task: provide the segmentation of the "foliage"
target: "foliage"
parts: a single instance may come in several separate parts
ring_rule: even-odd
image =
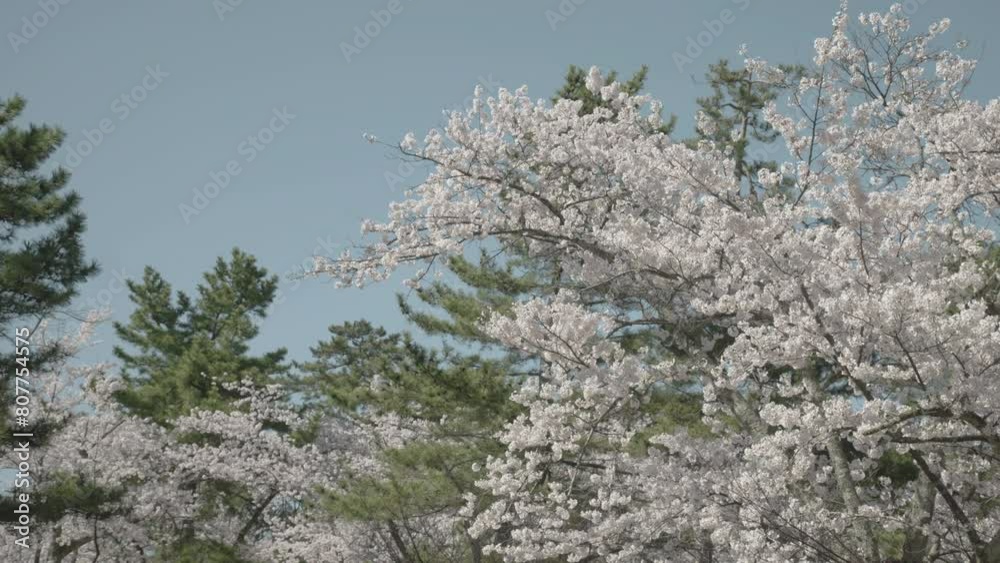
[[[420,560],[420,554],[449,554],[449,560],[462,561],[476,553],[481,558],[481,547],[464,533],[469,523],[458,514],[466,496],[474,493],[477,476],[471,468],[486,461],[487,455],[501,451],[494,436],[518,409],[509,399],[511,390],[506,362],[456,354],[450,349],[437,353],[415,343],[407,334],[389,334],[363,320],[330,327],[331,338],[313,347],[313,361],[302,365],[301,387],[314,412],[325,419],[348,418],[352,435],[372,436],[365,451],[370,460],[360,471],[348,466],[338,487],[328,493],[324,506],[333,516],[375,527],[387,540],[383,549],[405,560]]]
[[[580,116],[591,114],[598,108],[613,109],[612,104],[588,87],[588,73],[585,69],[574,65],[570,65],[562,86],[551,101],[555,103],[562,99],[582,102],[579,112]],[[636,95],[643,90],[648,73],[648,67],[644,65],[628,80],[621,83],[621,90],[629,95]],[[656,128],[657,132],[668,135],[671,133],[676,123],[676,119],[673,115],[667,122],[661,124]],[[617,72],[612,70],[602,77],[603,81],[607,83],[615,82],[618,77]]]
[[[699,107],[695,138],[690,142],[708,141],[734,160],[734,174],[741,188],[753,193],[765,193],[757,174],[758,170],[764,168],[775,173],[778,134],[763,116],[762,111],[767,105],[775,101],[780,93],[803,76],[805,68],[800,66],[780,65],[776,68],[786,76],[780,83],[754,74],[751,67],[733,69],[725,59],[709,67],[706,77],[712,91],[712,96],[698,98],[697,103]]]
[[[16,96],[0,102],[0,245],[0,294],[0,325],[7,326],[15,319],[31,319],[37,321],[67,305],[76,294],[78,285],[96,273],[97,266],[84,258],[81,238],[85,228],[84,216],[80,210],[80,198],[76,193],[65,191],[70,177],[68,170],[59,168],[47,173],[42,171],[48,158],[58,149],[64,137],[62,130],[49,126],[32,124],[25,130],[13,124],[25,108],[25,99]]]
[[[78,292],[80,285],[97,273],[97,264],[85,258],[82,243],[85,224],[78,194],[67,190],[70,173],[60,166],[49,172],[44,171],[50,156],[58,149],[64,138],[64,132],[52,126],[31,124],[25,129],[14,124],[25,108],[26,102],[21,96],[0,100],[0,328],[7,339],[12,339],[14,328],[27,327],[33,331],[42,320],[66,308]],[[60,349],[35,347],[32,364],[39,367],[58,358]],[[12,403],[9,386],[13,378],[5,378],[0,396],[5,405]],[[3,365],[12,365],[9,350],[0,354]],[[7,418],[3,416],[0,429],[7,440]]]
[[[946,561],[1000,562],[1000,518],[997,514],[1000,388],[1000,193],[997,189],[1000,100],[979,103],[962,94],[976,64],[941,46],[947,19],[915,33],[898,5],[850,23],[843,7],[808,68],[779,67],[748,57],[739,70],[720,63],[709,72],[714,94],[702,100],[696,140],[670,139],[659,102],[639,93],[645,70],[624,85],[597,70],[573,70],[555,103],[532,100],[524,88],[486,99],[478,88],[471,109],[452,114],[444,130],[403,137],[399,150],[434,167],[426,180],[393,205],[388,221],[364,223],[369,237],[359,250],[319,262],[316,269],[347,285],[364,286],[410,264],[423,266],[411,282],[421,303],[401,303],[415,325],[448,341],[440,351],[362,321],[334,325],[286,389],[272,384],[285,370],[282,351],[254,358],[246,346],[274,295],[274,279],[239,251],[208,273],[196,299],[177,293],[153,270],[130,287],[138,311],[116,330],[132,350],[117,350],[127,372],[120,381],[106,367],[55,363],[39,374],[46,390],[39,412],[49,438],[37,449],[38,479],[50,484],[40,504],[36,560],[360,562],[499,561]],[[421,282],[443,263],[461,284]],[[781,141],[788,154],[753,152]],[[83,337],[60,346],[79,350]]]
[[[742,73],[789,95],[782,105],[760,93],[761,122],[742,121],[762,140],[778,134],[789,151],[779,166],[746,167],[737,133],[725,141],[704,128],[702,141],[688,145],[658,134],[661,104],[591,70],[584,84],[606,104],[586,113],[584,101],[561,100],[550,107],[530,99],[524,89],[481,100],[420,141],[410,133],[400,144],[401,153],[434,164],[427,180],[394,205],[389,222],[364,224],[373,239],[361,252],[325,261],[319,269],[348,285],[384,279],[401,264],[423,264],[417,285],[430,269],[478,243],[522,244],[528,257],[544,257],[559,265],[556,291],[513,304],[511,315],[492,315],[480,329],[504,347],[541,358],[542,372],[511,395],[524,409],[499,435],[505,451],[491,457],[467,507],[476,510],[469,534],[487,541],[484,550],[514,561],[817,560],[1000,561],[1000,523],[992,503],[1000,485],[994,468],[1000,324],[991,310],[997,218],[995,139],[1000,138],[1000,102],[969,101],[961,96],[975,64],[938,45],[948,20],[915,34],[898,4],[883,14],[863,14],[853,28],[842,9],[830,37],[817,40],[813,64],[800,74],[748,57]],[[689,389],[693,381],[702,397],[700,422],[656,427],[647,406],[662,389]],[[636,343],[619,338],[635,326],[647,333]]]
[[[109,366],[76,366],[62,361],[32,376],[45,393],[36,394],[35,415],[57,429],[46,443],[31,446],[31,476],[41,487],[32,487],[30,554],[36,561],[151,561],[190,562],[279,560],[300,563],[298,556],[283,559],[280,553],[293,548],[291,541],[275,546],[275,536],[294,529],[296,517],[308,509],[303,499],[333,485],[337,461],[311,445],[296,444],[287,434],[268,429],[277,423],[288,429],[301,428],[308,422],[293,412],[276,386],[260,387],[255,382],[219,383],[234,398],[226,412],[197,408],[173,420],[169,429],[128,412],[113,398],[121,380],[108,375]],[[13,543],[12,521],[5,521],[0,559],[21,562],[26,551]],[[81,334],[62,339],[64,349],[74,353],[86,345],[93,325],[86,323]],[[7,461],[16,462],[17,452],[5,451]],[[192,442],[192,434],[205,438]],[[326,525],[322,533],[335,533]],[[14,500],[4,497],[4,507]]]
[[[118,399],[132,412],[164,423],[196,407],[221,408],[234,398],[218,383],[248,379],[264,385],[287,370],[283,362],[286,350],[279,349],[260,356],[249,355],[249,342],[259,333],[258,322],[263,319],[276,294],[277,278],[258,266],[252,256],[234,249],[228,262],[220,257],[212,270],[204,274],[204,282],[197,287],[197,296],[193,299],[181,291],[175,295],[169,283],[154,269],[147,267],[141,282],[129,281],[130,298],[136,306],[127,323],[115,323],[114,327],[119,338],[135,350],[131,351],[115,346],[114,353],[123,362],[125,386],[117,393]]]

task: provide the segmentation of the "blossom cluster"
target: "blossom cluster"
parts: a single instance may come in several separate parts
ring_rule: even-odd
[[[994,461],[999,444],[1000,330],[997,294],[997,220],[1000,216],[1000,101],[979,102],[962,96],[976,63],[938,46],[950,23],[946,19],[923,31],[912,30],[899,5],[883,13],[863,14],[852,25],[845,7],[835,16],[831,36],[816,40],[813,66],[798,80],[760,59],[747,58],[746,67],[790,93],[762,112],[788,149],[784,163],[759,175],[764,192],[743,189],[732,153],[705,140],[692,147],[659,133],[661,104],[647,96],[631,95],[593,69],[586,85],[607,104],[582,116],[580,101],[535,102],[524,88],[487,98],[479,90],[470,110],[452,113],[444,129],[405,137],[398,150],[435,166],[427,179],[390,208],[387,222],[366,222],[367,244],[317,264],[317,270],[351,286],[382,280],[403,264],[423,265],[414,285],[440,261],[481,242],[523,246],[531,255],[559,262],[559,290],[516,306],[513,315],[484,319],[484,329],[506,347],[541,357],[542,375],[527,380],[513,398],[526,408],[500,435],[506,451],[487,462],[480,485],[492,502],[476,519],[470,532],[499,539],[486,549],[514,562],[563,557],[567,561],[789,560],[990,560],[1000,548],[1000,520],[991,507],[1000,485]],[[665,388],[700,396],[701,420],[649,435],[658,415],[647,406]],[[653,343],[638,350],[622,346],[622,337],[643,332]]]

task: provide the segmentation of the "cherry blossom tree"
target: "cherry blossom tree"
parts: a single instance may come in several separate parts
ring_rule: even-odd
[[[526,409],[499,435],[506,450],[482,467],[481,495],[467,495],[473,533],[495,538],[486,550],[513,561],[791,561],[1000,561],[1000,520],[996,514],[1000,358],[996,223],[1000,209],[1000,101],[979,102],[962,96],[976,64],[943,45],[948,19],[916,32],[897,4],[884,13],[863,14],[851,25],[845,6],[835,15],[831,36],[817,40],[812,65],[800,79],[753,57],[744,62],[756,79],[790,88],[788,99],[769,103],[763,117],[785,141],[788,155],[776,170],[760,169],[753,191],[740,186],[732,154],[709,138],[690,147],[661,133],[660,102],[630,93],[592,69],[586,86],[609,103],[581,115],[579,101],[535,102],[523,88],[488,98],[477,88],[474,105],[419,141],[409,133],[398,146],[403,155],[435,166],[425,181],[391,206],[387,222],[365,222],[370,238],[360,249],[318,262],[316,270],[351,286],[380,281],[402,265],[422,264],[414,285],[441,262],[478,244],[527,244],[529,255],[560,257],[560,290],[517,305],[512,314],[483,318],[483,329],[503,344],[542,358],[542,374],[528,379],[512,397]],[[701,420],[651,433],[650,401],[657,391],[673,386],[701,394]],[[623,347],[620,336],[640,330],[653,336],[650,346]]]
[[[477,88],[471,108],[451,114],[446,128],[400,142],[400,154],[430,164],[429,177],[390,208],[388,221],[364,223],[370,238],[358,249],[317,263],[316,271],[353,286],[383,280],[401,266],[420,266],[410,285],[479,245],[552,266],[552,290],[526,294],[483,316],[475,331],[532,366],[510,379],[442,361],[405,340],[346,326],[319,352],[313,375],[327,385],[327,403],[291,402],[287,391],[243,373],[205,374],[205,386],[232,401],[193,404],[171,417],[148,416],[120,404],[123,380],[110,365],[80,365],[71,356],[85,346],[95,318],[70,337],[49,339],[44,325],[32,341],[55,343],[69,354],[34,375],[32,489],[38,499],[30,554],[15,546],[6,527],[0,557],[12,561],[139,561],[354,562],[469,558],[475,561],[1000,561],[1000,519],[997,515],[1000,383],[1000,101],[971,100],[963,93],[976,65],[946,44],[947,20],[913,31],[900,5],[851,20],[843,4],[829,37],[817,39],[812,65],[801,73],[748,56],[740,76],[767,93],[761,119],[728,132],[711,129],[726,120],[700,116],[697,143],[674,141],[663,121],[659,102],[592,69],[584,82],[591,96],[553,102],[531,99],[525,88],[488,98]],[[783,139],[787,152],[778,163],[742,168],[752,132]],[[373,339],[378,346],[354,347],[340,333]],[[417,457],[436,477],[408,471]],[[461,397],[478,380],[475,400]]]
[[[315,560],[302,555],[303,519],[312,497],[334,484],[338,464],[333,454],[295,440],[292,431],[305,427],[307,421],[290,409],[277,386],[260,387],[250,382],[222,383],[236,400],[229,411],[196,409],[165,427],[128,413],[113,396],[123,383],[107,365],[75,365],[69,356],[32,376],[34,395],[32,422],[37,439],[31,449],[31,489],[34,520],[31,526],[30,552],[13,543],[10,529],[4,529],[5,540],[0,555],[5,561],[289,561]],[[332,522],[312,523],[309,538],[348,544],[353,535],[339,532]],[[96,318],[89,320],[78,333],[59,339],[60,348],[72,355],[86,346]],[[39,343],[45,340],[44,329],[37,334]],[[8,451],[4,455],[14,461],[16,452]]]

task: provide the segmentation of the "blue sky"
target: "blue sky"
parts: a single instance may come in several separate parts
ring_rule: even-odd
[[[812,56],[812,39],[828,33],[836,2],[733,0],[682,2],[572,0],[466,1],[375,0],[350,2],[237,0],[156,2],[152,0],[30,0],[0,3],[0,67],[5,71],[0,96],[22,93],[29,101],[25,120],[61,125],[68,141],[55,160],[74,169],[72,187],[82,195],[89,222],[86,247],[103,272],[83,288],[78,307],[104,301],[121,320],[132,310],[118,279],[138,277],[146,264],[156,267],[178,288],[190,290],[216,257],[239,245],[272,271],[283,275],[296,271],[311,256],[357,239],[362,218],[383,218],[388,202],[402,194],[384,175],[400,171],[390,153],[361,139],[365,131],[392,143],[410,129],[420,134],[443,123],[442,109],[461,107],[478,81],[489,91],[527,84],[532,95],[548,98],[559,85],[569,63],[632,72],[642,64],[650,65],[648,89],[679,117],[678,134],[690,133],[695,98],[707,92],[698,80],[709,64],[725,56],[736,60],[738,45],[748,43],[752,54],[777,62],[803,62]],[[328,280],[282,281],[283,299],[264,324],[256,348],[288,347],[293,358],[303,358],[331,324],[364,317],[393,329],[405,328],[392,294],[403,289],[398,278],[363,290],[336,290]],[[952,18],[951,39],[967,39],[981,62],[970,95],[986,99],[998,93],[1000,50],[989,40],[1000,15],[1000,2],[911,0],[917,26],[945,16]],[[111,330],[103,327],[100,342],[87,355],[110,360]],[[228,185],[199,203],[193,190],[203,188],[213,177]],[[852,2],[852,12],[886,8],[887,2]],[[701,39],[700,53],[685,50]],[[679,66],[675,53],[692,59]],[[181,213],[182,203],[198,213]]]

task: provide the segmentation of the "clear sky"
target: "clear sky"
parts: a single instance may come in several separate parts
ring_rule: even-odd
[[[190,290],[216,257],[237,246],[257,256],[262,264],[279,275],[296,271],[311,255],[357,239],[362,218],[384,218],[387,203],[400,195],[400,186],[386,182],[385,172],[398,173],[398,162],[382,147],[361,140],[365,131],[392,143],[411,129],[420,135],[443,122],[442,109],[462,107],[478,81],[489,91],[527,84],[532,95],[548,98],[559,85],[569,63],[630,73],[644,63],[650,66],[648,89],[679,117],[678,135],[690,133],[695,98],[707,92],[698,81],[709,64],[724,56],[738,60],[737,47],[746,42],[752,54],[776,62],[804,62],[811,58],[813,38],[828,33],[837,2],[790,0],[635,1],[565,0],[447,1],[193,0],[25,0],[0,3],[2,97],[19,92],[28,99],[27,120],[61,125],[68,140],[55,159],[73,168],[72,187],[82,195],[89,222],[86,247],[103,272],[83,289],[79,306],[104,301],[121,320],[132,310],[116,278],[140,276],[144,265],[154,265],[175,287]],[[283,302],[274,308],[256,344],[261,350],[286,345],[294,358],[303,358],[331,324],[364,317],[393,329],[405,327],[391,296],[402,289],[399,279],[362,290],[337,290],[328,280],[282,281]],[[917,26],[945,16],[952,18],[951,39],[967,39],[981,62],[970,94],[985,99],[1000,94],[1000,51],[993,41],[1000,3],[993,1],[910,0]],[[206,200],[196,200],[195,192],[230,167],[228,185]],[[106,326],[92,356],[110,360],[111,332]],[[887,2],[855,2],[851,12],[885,9]],[[182,215],[181,203],[198,212]],[[406,182],[420,181],[416,172]]]

